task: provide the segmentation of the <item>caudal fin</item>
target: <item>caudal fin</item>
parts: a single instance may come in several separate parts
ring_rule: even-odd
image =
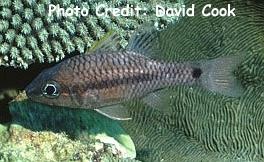
[[[213,92],[215,92],[228,96],[234,97],[238,97],[242,95],[243,91],[241,84],[237,79],[234,74],[234,70],[238,67],[245,57],[243,56],[233,55],[235,56],[228,56],[215,59],[207,61],[204,61],[200,62],[200,66],[203,72],[201,76],[201,82],[202,86],[209,90]]]

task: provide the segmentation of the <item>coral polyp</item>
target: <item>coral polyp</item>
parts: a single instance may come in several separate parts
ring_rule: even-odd
[[[165,25],[176,20],[178,18],[160,18],[156,17],[154,12],[155,8],[155,3],[148,3],[137,0],[129,2],[120,0],[121,1],[114,1],[108,0],[99,2],[94,0],[90,1],[80,0],[68,0],[64,1],[50,0],[43,0],[39,1],[31,0],[0,0],[0,65],[20,67],[27,68],[30,63],[37,62],[41,63],[46,62],[58,61],[75,51],[83,53],[91,47],[94,41],[96,41],[103,37],[104,34],[111,30],[117,30],[121,37],[120,44],[123,48],[126,44],[132,31],[145,22],[153,21],[161,25]],[[130,17],[97,17],[95,10],[98,4],[106,4],[115,7],[123,7],[127,4],[136,5],[148,9],[148,16]],[[87,17],[75,16],[68,17],[56,16],[56,14],[49,16],[48,15],[49,4],[59,5],[64,8],[75,6],[89,8],[89,14]],[[171,4],[172,2],[161,1],[165,4]]]

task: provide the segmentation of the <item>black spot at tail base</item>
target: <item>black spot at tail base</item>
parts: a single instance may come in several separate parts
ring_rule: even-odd
[[[201,76],[202,72],[203,71],[199,68],[194,68],[192,73],[192,77],[195,78],[199,78]]]

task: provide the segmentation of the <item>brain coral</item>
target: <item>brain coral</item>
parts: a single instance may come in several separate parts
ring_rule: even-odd
[[[57,61],[74,51],[77,51],[82,53],[90,47],[94,41],[100,39],[104,34],[110,30],[118,30],[118,32],[123,39],[119,42],[121,46],[125,46],[127,40],[131,31],[132,31],[144,22],[154,21],[161,26],[173,21],[177,19],[177,17],[169,18],[157,18],[154,13],[154,3],[137,0],[132,0],[126,1],[120,0],[116,1],[110,0],[103,1],[91,0],[67,0],[63,1],[55,0],[42,0],[38,1],[34,0],[0,0],[0,65],[15,66],[27,68],[29,64],[35,61],[40,62],[46,62]],[[137,4],[138,6],[147,8],[147,16],[131,17],[115,17],[111,16],[107,17],[97,17],[95,13],[95,7],[99,4],[106,4],[113,7],[124,7],[127,3],[135,6]],[[89,16],[85,17],[78,17],[74,16],[68,17],[58,17],[54,15],[48,17],[48,4],[59,4],[60,6],[65,8],[74,6],[85,7],[89,9]],[[174,1],[174,3],[163,1],[159,1],[159,3],[172,6],[176,4]]]
[[[161,45],[158,47],[165,51],[162,55],[156,56],[163,59],[180,61],[206,59],[219,57],[229,55],[238,55],[245,57],[245,60],[237,70],[236,74],[243,84],[245,88],[244,94],[239,98],[229,98],[225,96],[213,94],[201,88],[178,87],[172,91],[170,105],[173,112],[165,114],[157,112],[152,109],[133,104],[132,111],[134,122],[125,123],[124,126],[128,128],[129,134],[136,134],[134,140],[138,150],[144,153],[139,153],[139,159],[146,161],[210,161],[230,161],[234,162],[251,161],[264,161],[264,141],[263,130],[264,122],[263,118],[264,96],[264,77],[263,73],[264,63],[264,19],[263,15],[264,7],[264,3],[252,0],[247,1],[229,0],[231,1],[213,0],[191,0],[186,2],[187,7],[194,3],[196,6],[196,17],[184,17],[172,31],[166,29],[161,35]],[[227,3],[236,8],[236,17],[204,17],[200,15],[202,8],[207,4],[211,4],[215,7],[220,8],[227,7]]]

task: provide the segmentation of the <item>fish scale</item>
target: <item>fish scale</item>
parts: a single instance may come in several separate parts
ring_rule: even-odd
[[[166,63],[162,63],[152,60],[140,55],[133,53],[125,52],[123,53],[109,53],[90,55],[81,55],[70,60],[66,63],[69,68],[73,67],[74,78],[79,82],[86,85],[81,91],[85,94],[87,91],[96,89],[101,94],[101,98],[106,100],[110,100],[113,92],[120,93],[119,98],[141,97],[152,91],[166,86],[170,86],[178,84],[193,84],[197,78],[192,78],[192,67],[187,68],[187,65],[181,64]],[[76,85],[76,80],[71,83]],[[81,60],[85,60],[87,62],[82,62]],[[138,86],[136,86],[140,83],[143,83]],[[80,67],[84,68],[82,71]],[[64,71],[67,73],[69,71]],[[64,75],[63,73],[60,75]]]
[[[159,42],[154,40],[158,38],[154,30],[142,30],[132,36],[131,40],[126,49],[122,51],[111,46],[116,45],[115,39],[115,35],[111,36],[103,42],[92,52],[75,56],[58,64],[53,67],[42,72],[30,85],[26,87],[26,92],[30,99],[39,102],[59,106],[65,106],[73,108],[94,109],[100,113],[110,118],[118,120],[126,120],[130,119],[130,115],[124,106],[124,102],[136,99],[141,100],[149,106],[162,111],[169,107],[169,101],[171,93],[165,91],[171,87],[185,85],[190,86],[194,85],[203,87],[213,92],[217,92],[229,96],[238,96],[242,93],[242,89],[233,74],[233,71],[244,57],[233,56],[209,60],[205,60],[179,63],[175,62],[166,62],[158,59],[154,56],[163,54],[163,51],[159,51],[160,47]]]

